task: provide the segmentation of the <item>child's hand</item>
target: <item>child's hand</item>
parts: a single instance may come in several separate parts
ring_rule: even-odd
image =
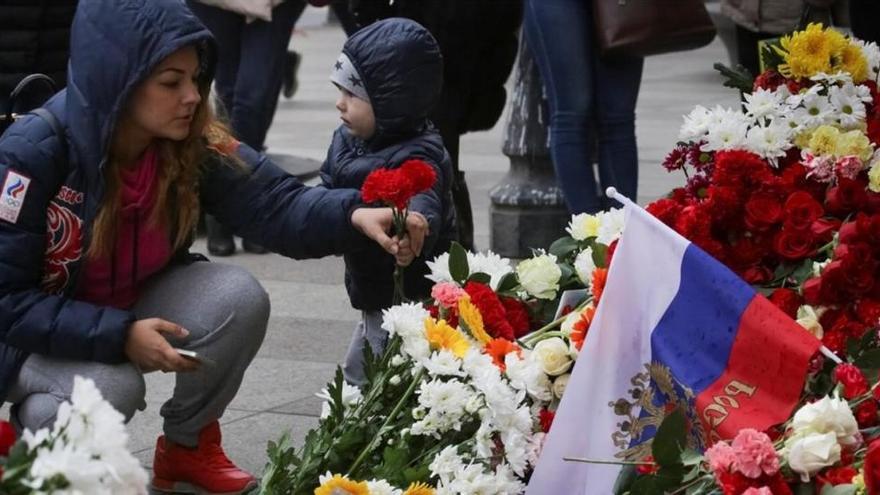
[[[410,212],[407,217],[406,222],[407,235],[403,240],[398,242],[399,248],[398,255],[396,256],[398,265],[402,266],[406,266],[411,263],[414,258],[420,255],[424,244],[424,239],[429,233],[429,225],[427,219],[421,214],[417,212]],[[401,256],[405,252],[406,256]]]
[[[351,219],[352,225],[368,237],[375,241],[389,253],[395,255],[397,263],[403,266],[408,265],[417,256],[421,253],[425,237],[428,233],[428,223],[424,216],[416,212],[409,212],[406,221],[408,234],[405,247],[401,243],[397,236],[389,237],[387,233],[391,229],[393,222],[393,216],[391,208],[358,208],[353,213]],[[402,246],[404,251],[400,253]]]

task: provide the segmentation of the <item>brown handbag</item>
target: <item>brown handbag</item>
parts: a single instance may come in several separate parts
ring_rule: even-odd
[[[716,35],[716,29],[704,4],[704,0],[593,0],[594,21],[597,41],[602,56],[643,56],[698,48],[709,44]]]

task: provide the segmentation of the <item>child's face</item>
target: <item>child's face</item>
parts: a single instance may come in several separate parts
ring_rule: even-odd
[[[375,118],[371,104],[368,102],[355,96],[344,88],[339,87],[340,95],[336,102],[336,107],[340,113],[340,117],[344,124],[350,131],[352,135],[365,140],[371,138],[375,132],[376,125]]]

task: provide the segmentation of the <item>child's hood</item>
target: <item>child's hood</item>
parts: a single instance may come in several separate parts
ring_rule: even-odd
[[[422,128],[429,113],[439,97],[442,88],[443,64],[439,46],[431,34],[417,22],[402,18],[389,18],[366,26],[348,39],[343,48],[343,52],[348,58],[362,79],[376,118],[376,137],[390,137],[409,133]]]

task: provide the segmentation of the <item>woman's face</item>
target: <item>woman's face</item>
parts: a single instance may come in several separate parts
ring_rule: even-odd
[[[198,84],[199,59],[196,49],[190,46],[182,48],[169,56],[158,65],[149,77],[133,91],[126,119],[133,128],[146,134],[152,138],[164,138],[174,140],[183,140],[189,136],[194,115],[201,100]]]

